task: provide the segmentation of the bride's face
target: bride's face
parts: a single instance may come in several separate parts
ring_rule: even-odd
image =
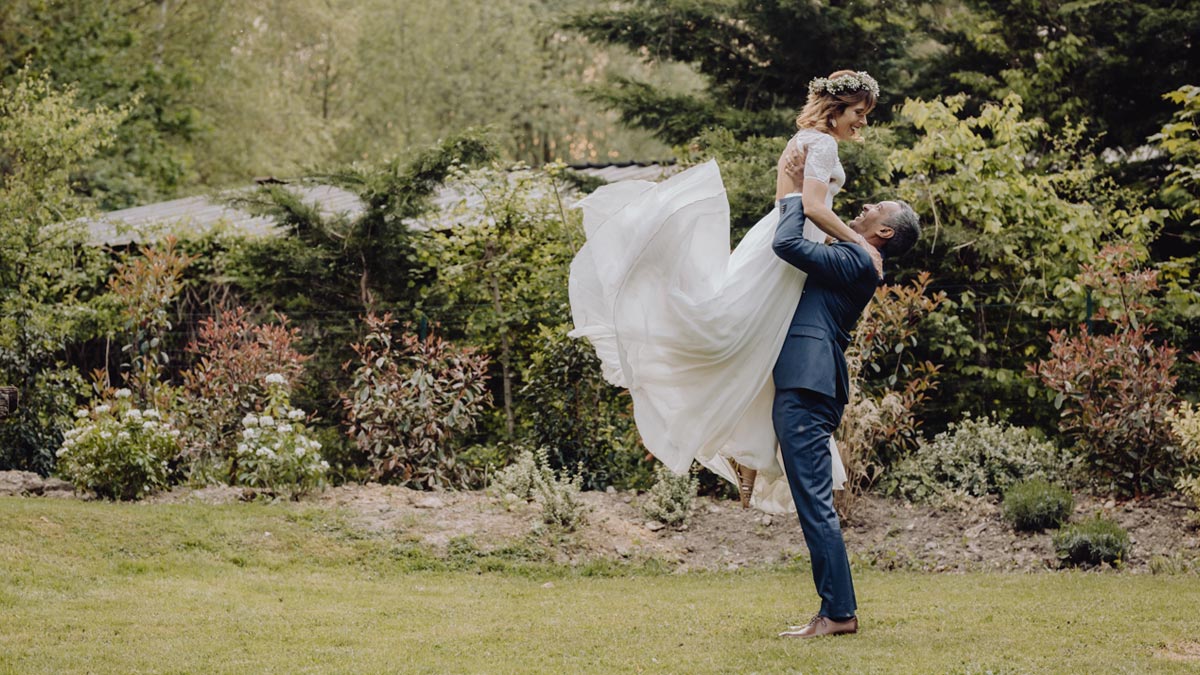
[[[847,140],[856,136],[859,130],[867,125],[869,110],[865,102],[850,105],[839,115],[834,118],[835,123],[830,131],[838,140]]]

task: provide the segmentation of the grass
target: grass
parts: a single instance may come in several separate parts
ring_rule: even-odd
[[[486,553],[462,539],[440,558],[399,537],[364,536],[347,524],[345,514],[303,505],[148,505],[0,498],[0,673],[330,673],[590,672],[703,673],[1175,673],[1196,672],[1200,662],[1178,656],[1200,648],[1200,587],[1195,576],[1064,572],[1059,573],[942,575],[864,570],[855,572],[863,629],[859,635],[814,641],[784,641],[773,636],[789,622],[800,622],[814,605],[809,572],[803,565],[738,572],[671,574],[665,565],[603,563],[574,567],[551,564],[546,551],[532,544]]]

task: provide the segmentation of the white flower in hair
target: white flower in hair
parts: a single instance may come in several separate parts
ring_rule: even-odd
[[[869,91],[876,100],[880,93],[877,81],[864,70],[834,78],[817,77],[809,82],[809,92],[817,94],[841,95],[858,91]]]

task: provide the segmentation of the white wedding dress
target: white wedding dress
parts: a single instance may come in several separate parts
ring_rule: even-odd
[[[587,240],[570,266],[569,295],[575,328],[569,335],[587,338],[596,349],[606,381],[630,390],[636,424],[646,448],[677,475],[687,471],[694,460],[737,485],[737,476],[728,458],[759,471],[751,505],[768,513],[788,513],[795,509],[779,455],[771,417],[774,388],[771,373],[800,297],[806,275],[773,254],[772,245],[778,219],[777,207],[761,219],[730,253],[729,208],[716,161],[709,161],[660,182],[626,181],[603,186],[574,206],[582,209]],[[805,175],[830,182],[827,204],[846,181],[833,137],[817,131],[803,129],[793,140],[807,148]],[[845,480],[844,468],[831,438],[834,486],[840,490]],[[822,242],[826,235],[808,220],[804,237]]]

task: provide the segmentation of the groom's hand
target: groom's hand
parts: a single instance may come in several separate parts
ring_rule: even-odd
[[[777,163],[777,188],[776,201],[788,194],[800,192],[800,187],[803,183],[804,167],[807,152],[802,148],[796,147],[795,142],[790,139]]]

